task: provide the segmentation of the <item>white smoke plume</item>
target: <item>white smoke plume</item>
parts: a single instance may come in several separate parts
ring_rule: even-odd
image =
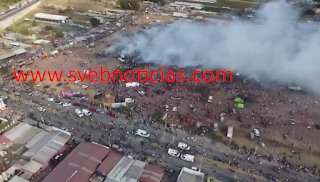
[[[179,66],[194,66],[201,65],[207,69],[212,69],[217,68],[225,70],[237,71],[243,75],[260,75],[270,80],[275,80],[286,83],[295,83],[317,92],[320,93],[320,82],[317,76],[320,71],[320,29],[312,23],[298,23],[299,12],[290,5],[282,1],[268,3],[258,11],[257,15],[258,19],[258,23],[238,20],[234,20],[225,24],[220,24],[209,22],[205,23],[192,21],[177,21],[166,26],[155,27],[143,31],[143,33],[136,33],[131,36],[122,37],[113,45],[106,50],[106,52],[111,52],[121,48],[123,55],[130,55],[134,53],[139,53],[141,58],[146,62],[153,62],[160,65],[175,64]]]

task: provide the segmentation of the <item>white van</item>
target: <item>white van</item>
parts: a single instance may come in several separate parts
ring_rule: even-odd
[[[182,142],[179,142],[178,144],[178,148],[182,149],[183,150],[190,150],[190,146],[189,146],[186,144]]]
[[[195,157],[193,155],[185,154],[181,154],[180,158],[183,160],[191,162],[194,162]]]
[[[147,131],[139,129],[135,132],[136,135],[140,135],[139,136],[148,138],[150,135]]]
[[[208,99],[208,103],[211,103],[212,102],[213,96],[209,96]]]
[[[168,155],[175,157],[179,157],[180,155],[180,154],[177,150],[169,148],[168,151]]]
[[[260,135],[260,133],[258,129],[253,129],[253,132],[256,137],[259,137]]]

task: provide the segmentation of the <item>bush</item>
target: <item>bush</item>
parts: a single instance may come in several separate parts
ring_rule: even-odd
[[[100,20],[96,18],[90,18],[91,25],[92,27],[96,27],[100,25]]]
[[[117,0],[117,4],[123,9],[128,10],[139,10],[140,6],[139,5],[139,1],[137,0]]]
[[[35,21],[32,22],[32,27],[33,27],[37,26],[37,22]]]
[[[45,25],[45,29],[46,31],[53,30],[53,27],[51,25],[47,25],[46,27]]]
[[[64,36],[63,32],[56,32],[56,37],[61,38],[65,37]]]
[[[19,31],[20,34],[27,35],[29,34],[28,28],[25,27],[20,30]]]

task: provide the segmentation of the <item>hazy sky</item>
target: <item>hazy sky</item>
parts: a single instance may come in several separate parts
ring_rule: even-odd
[[[260,24],[255,24],[238,20],[225,24],[219,24],[211,22],[204,23],[181,20],[168,25],[144,30],[144,33],[137,33],[127,37],[119,37],[119,41],[105,51],[113,51],[121,47],[124,55],[131,54],[138,51],[145,62],[154,62],[158,64],[175,64],[180,66],[203,65],[204,68],[210,69],[218,68],[226,70],[235,70],[244,75],[249,75],[254,74],[261,75],[265,78],[287,82],[294,82],[309,89],[320,92],[320,82],[317,78],[320,70],[320,28],[315,26],[311,23],[295,23],[299,13],[283,1],[267,3],[258,13],[259,20]],[[177,58],[173,63],[173,57]]]

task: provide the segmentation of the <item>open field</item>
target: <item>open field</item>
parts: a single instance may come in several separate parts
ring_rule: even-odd
[[[48,0],[47,3],[48,4],[60,5],[66,7],[68,6],[76,8],[78,10],[86,11],[89,10],[99,11],[103,10],[107,8],[111,8],[115,6],[115,1],[113,1],[111,0],[106,3],[102,3],[88,0]]]

